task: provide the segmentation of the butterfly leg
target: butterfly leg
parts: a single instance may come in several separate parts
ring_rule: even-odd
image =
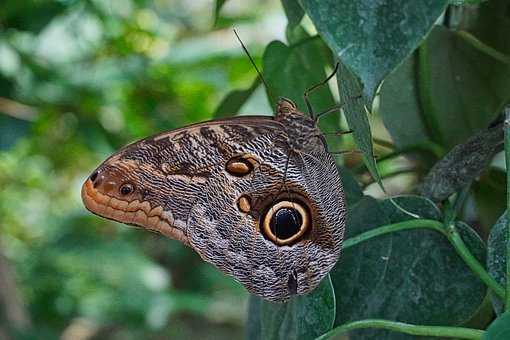
[[[306,90],[304,93],[304,100],[306,104],[308,111],[309,114],[312,119],[316,119],[314,117],[313,108],[312,108],[309,100],[309,96],[311,92],[324,85],[328,83],[328,81],[337,73],[340,64],[337,62],[333,71],[327,78],[319,83],[314,85]]]

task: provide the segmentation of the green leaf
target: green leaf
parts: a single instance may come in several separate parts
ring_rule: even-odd
[[[306,107],[303,95],[306,90],[316,84],[324,80],[327,76],[325,70],[328,60],[321,54],[316,52],[322,48],[320,40],[315,39],[299,44],[288,46],[279,41],[274,41],[269,44],[266,49],[263,56],[263,75],[269,87],[268,92],[268,97],[272,107],[276,107],[278,97],[285,97],[291,99],[298,107],[302,112],[306,112]],[[333,107],[335,103],[331,92],[326,85],[310,94],[310,101],[315,112],[319,112]],[[310,37],[302,33],[303,40]]]
[[[482,172],[488,165],[495,154],[503,149],[503,132],[502,123],[492,128],[482,131],[469,138],[465,143],[457,145],[450,152],[434,165],[423,181],[420,193],[434,201],[442,201],[472,182],[475,178],[479,177]]]
[[[461,8],[461,20],[457,29],[466,31],[473,35],[479,40],[507,56],[510,56],[510,44],[508,38],[510,34],[510,21],[507,14],[510,9],[510,3],[506,0],[493,0],[489,1],[485,1],[475,8],[471,7]]]
[[[29,31],[34,33],[38,33],[45,27],[57,16],[63,13],[66,8],[65,2],[57,1],[44,1],[28,0],[26,1],[7,1],[2,4],[2,9],[0,12],[0,26],[4,28],[13,28],[18,30]]]
[[[327,0],[318,2],[313,0],[302,0],[303,7],[326,42],[337,56],[341,60],[361,78],[364,85],[364,92],[370,101],[374,96],[377,88],[386,75],[404,60],[418,45],[444,10],[448,2],[447,0],[425,0],[421,1],[405,0],[371,1]]]
[[[506,340],[510,338],[510,312],[505,312],[494,321],[491,324],[487,329],[487,330],[482,337],[482,340]]]
[[[507,212],[505,211],[500,217],[492,229],[489,236],[487,246],[488,250],[487,255],[487,268],[490,274],[497,282],[503,286],[506,286],[506,264],[507,230]],[[492,294],[492,300],[495,311],[499,314],[503,312],[503,303],[496,295]]]
[[[486,287],[468,268],[444,236],[435,231],[423,229],[415,229],[390,234],[375,238],[346,249],[331,273],[337,301],[337,311],[335,325],[368,318],[378,318],[418,324],[449,325],[461,324],[471,318],[476,312],[483,300],[486,292]],[[383,225],[411,219],[411,217],[395,207],[388,199],[379,203],[373,199],[365,197],[349,210],[346,229],[349,237]],[[427,219],[441,219],[440,213],[436,206],[430,201],[418,196],[394,197],[397,203],[405,209]],[[483,244],[474,231],[465,224],[459,224],[459,228],[464,240],[479,259],[483,261],[484,251]],[[411,336],[380,330],[362,330],[354,332],[353,339],[415,339]]]
[[[431,139],[424,120],[421,105],[420,105],[416,71],[417,65],[417,59],[415,53],[408,58],[393,72],[388,75],[383,84],[380,91],[380,103],[378,111],[382,119],[385,126],[391,134],[394,144],[400,148],[405,148],[420,144],[430,143]]]
[[[382,182],[377,167],[373,153],[373,146],[371,130],[367,115],[366,102],[362,94],[362,88],[359,79],[346,67],[341,62],[337,80],[341,106],[350,129],[352,130],[355,143],[362,153],[364,162],[373,177],[379,184],[383,188]]]
[[[247,329],[247,339],[263,339],[267,340],[274,339],[312,339],[326,332],[332,328],[335,315],[335,299],[329,274],[313,292],[306,295],[296,296],[286,303],[272,303],[253,296],[250,299]]]
[[[306,90],[327,78],[325,67],[330,64],[329,51],[320,39],[312,38],[300,27],[295,27],[292,31],[293,44],[288,46],[279,41],[273,41],[267,47],[263,56],[263,74],[269,88],[266,89],[271,106],[275,108],[278,97],[285,97],[292,100],[302,112],[307,112],[304,96]],[[309,99],[314,112],[318,113],[330,109],[336,105],[330,89],[327,85],[319,88],[311,93]],[[323,131],[336,132],[339,128],[339,114],[331,113],[320,120],[319,125]],[[329,146],[332,151],[336,151],[336,145],[332,140]]]
[[[340,175],[347,204],[348,208],[353,205],[363,198],[364,195],[361,187],[349,169],[345,167],[337,167]]]
[[[214,113],[213,116],[214,119],[222,118],[232,116],[239,112],[241,108],[251,96],[255,91],[261,83],[260,78],[257,77],[249,88],[242,90],[235,90],[229,93],[220,103]]]
[[[287,17],[288,21],[288,25],[291,27],[297,26],[301,21],[304,15],[304,11],[300,4],[299,4],[298,0],[281,0],[283,8]]]
[[[488,171],[483,173],[479,180],[477,180],[473,183],[472,188],[480,222],[483,228],[482,233],[482,238],[486,240],[492,227],[501,215],[506,210],[506,172],[496,168],[489,168]]]
[[[248,307],[248,311],[246,325],[246,331],[245,338],[248,340],[263,340],[262,336],[261,313],[261,305],[263,301],[262,299],[254,295],[250,295],[249,300]]]
[[[417,64],[413,56],[390,75],[381,88],[379,112],[396,145],[401,148],[422,142],[439,144],[448,149],[463,142],[475,133],[486,128],[499,114],[503,104],[509,100],[510,94],[506,89],[510,80],[510,67],[475,48],[458,35],[442,27],[436,27],[420,49]],[[415,134],[417,139],[413,140]]]

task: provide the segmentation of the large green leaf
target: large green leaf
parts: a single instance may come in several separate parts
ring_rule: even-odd
[[[432,230],[417,229],[384,235],[359,244],[345,250],[340,260],[331,273],[337,301],[337,312],[335,325],[340,325],[350,321],[372,318],[380,318],[419,324],[452,325],[461,324],[474,315],[484,298],[487,289],[468,268],[444,236]],[[349,210],[347,232],[349,237],[385,224],[395,223],[411,218],[388,200],[379,203],[370,198],[364,198]],[[394,197],[399,205],[423,218],[440,219],[440,213],[435,205],[430,201],[420,197]],[[466,243],[479,259],[483,261],[484,251],[483,244],[474,231],[466,225],[459,223],[459,229]],[[355,331],[354,339],[414,339],[407,335],[378,330]]]
[[[352,206],[364,197],[363,192],[361,187],[353,175],[348,168],[343,167],[339,167],[338,169],[341,179],[346,200],[348,207]]]
[[[273,41],[267,47],[263,56],[263,74],[268,86],[267,92],[271,106],[275,108],[278,97],[285,97],[294,101],[300,110],[306,113],[307,109],[304,99],[305,91],[314,85],[319,83],[328,78],[324,68],[331,63],[329,51],[320,39],[313,39],[300,27],[295,27],[290,35],[293,43],[289,46],[279,41]],[[335,102],[330,89],[327,85],[319,88],[310,94],[310,103],[315,113],[322,112],[335,106]],[[319,125],[324,132],[336,132],[339,128],[339,114],[335,112],[327,115],[320,120]],[[330,150],[336,151],[337,144],[330,139]]]
[[[301,111],[306,112],[306,105],[304,99],[304,95],[305,91],[314,85],[324,80],[327,76],[325,70],[325,66],[328,65],[328,60],[320,52],[322,48],[320,39],[313,39],[302,43],[289,46],[279,41],[274,41],[269,44],[266,49],[263,56],[263,71],[264,77],[269,87],[267,90],[271,106],[275,108],[278,97],[285,97],[291,99],[298,107]],[[310,94],[310,102],[315,112],[319,112],[333,107],[335,103],[330,90],[326,85]],[[303,33],[301,35],[304,40],[309,37]]]
[[[369,0],[358,1],[344,0],[326,0],[318,2],[313,0],[302,0],[302,5],[320,33],[335,54],[362,79],[364,86],[364,92],[371,101],[377,88],[386,75],[405,59],[417,46],[443,11],[448,2],[447,0],[424,0],[420,1],[404,0],[375,1]]]
[[[291,340],[298,339],[312,339],[326,332],[332,328],[334,322],[335,312],[335,299],[329,274],[312,293],[301,296],[296,296],[286,303],[274,303],[266,301],[252,295],[250,299],[247,329],[247,339],[251,340],[256,339],[262,339],[266,340],[275,339],[287,339]]]
[[[396,145],[402,148],[424,142],[440,144],[448,149],[464,141],[476,132],[487,127],[500,112],[503,104],[509,100],[510,94],[506,89],[510,83],[510,67],[475,48],[458,35],[442,27],[436,27],[420,49],[418,63],[413,56],[399,67],[384,83],[381,89],[379,112]]]
[[[487,267],[490,274],[498,283],[504,286],[506,285],[506,263],[507,241],[508,228],[507,227],[508,222],[507,212],[504,212],[493,227],[490,233],[487,246],[488,250],[487,257]],[[503,302],[492,293],[492,299],[495,311],[499,314],[503,312]]]
[[[395,71],[388,75],[383,84],[380,91],[380,103],[378,112],[381,116],[385,126],[391,134],[394,143],[398,148],[403,148],[431,142],[432,140],[424,120],[422,110],[419,99],[419,95],[417,81],[417,55],[413,54],[402,63]]]
[[[482,337],[482,340],[506,340],[510,338],[510,312],[506,312],[498,317],[495,321],[491,323],[486,332]]]

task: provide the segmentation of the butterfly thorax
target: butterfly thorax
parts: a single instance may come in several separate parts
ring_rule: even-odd
[[[277,113],[275,119],[284,125],[288,136],[288,142],[291,149],[297,151],[303,151],[305,152],[323,150],[327,148],[325,140],[315,121],[298,110],[295,104],[291,101],[282,97],[277,104]]]

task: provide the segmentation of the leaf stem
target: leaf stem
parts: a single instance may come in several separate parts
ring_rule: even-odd
[[[394,232],[413,229],[431,229],[437,231],[446,236],[459,255],[473,272],[496,294],[503,299],[505,298],[505,289],[495,281],[488,273],[485,269],[469,250],[463,241],[455,225],[450,225],[446,229],[441,222],[433,220],[423,219],[414,219],[411,220],[383,226],[367,231],[344,241],[343,247],[345,249],[375,237]]]
[[[449,240],[452,244],[459,255],[475,274],[495,293],[502,299],[505,299],[505,289],[499,284],[495,280],[485,269],[469,250],[463,241],[457,229],[454,224],[450,224],[446,230],[446,235]]]
[[[505,64],[510,65],[510,56],[506,55],[481,41],[469,32],[460,30],[455,33],[475,48],[484,53]]]
[[[507,184],[507,200],[506,219],[507,223],[506,228],[507,228],[506,247],[506,291],[505,310],[508,311],[510,310],[510,248],[510,219],[508,213],[510,210],[510,150],[510,106],[505,107],[505,119],[504,123],[505,143],[505,153]]]
[[[450,338],[467,339],[479,340],[485,332],[481,330],[459,327],[431,326],[418,325],[379,319],[368,319],[348,323],[335,328],[315,339],[318,340],[323,340],[355,329],[372,328],[380,328],[412,335],[421,336],[450,337]]]

